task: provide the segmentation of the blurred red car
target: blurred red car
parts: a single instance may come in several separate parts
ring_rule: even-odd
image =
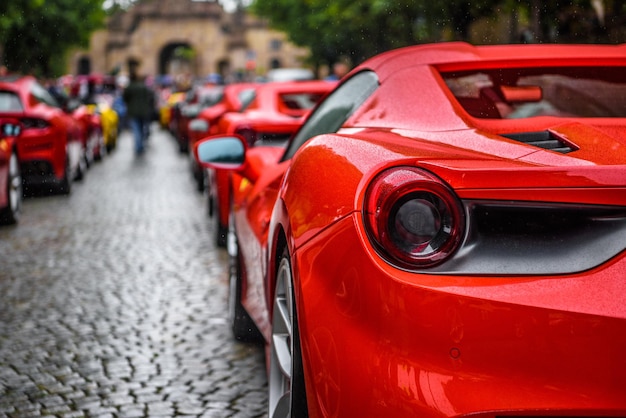
[[[243,136],[246,140],[249,146],[268,145],[283,147],[287,141],[298,129],[303,122],[305,117],[315,105],[336,86],[336,82],[318,81],[278,82],[259,85],[255,90],[254,97],[242,112],[232,112],[224,114],[217,122],[218,126],[215,133],[233,133]],[[225,246],[230,206],[230,192],[228,183],[229,173],[220,170],[210,171],[206,172],[206,182],[209,205],[209,215],[215,218],[216,243],[220,246]]]
[[[19,161],[17,153],[17,146],[16,142],[21,132],[21,126],[18,119],[0,118],[0,224],[12,224],[17,223],[20,215],[23,194],[21,173]]]
[[[219,101],[213,105],[202,109],[196,118],[190,121],[188,127],[189,151],[191,158],[191,168],[193,176],[197,183],[199,191],[204,191],[206,181],[205,170],[200,167],[193,156],[193,149],[197,141],[211,134],[215,134],[219,133],[219,120],[226,114],[232,112],[241,112],[248,106],[255,96],[255,91],[259,84],[251,83],[234,83],[222,87],[222,93]]]
[[[176,110],[171,117],[176,118],[175,125],[176,129],[173,133],[176,138],[181,153],[190,153],[190,148],[189,123],[198,116],[203,109],[215,105],[222,99],[224,87],[216,85],[200,85],[194,87],[185,94],[185,99],[176,105]]]
[[[64,110],[56,99],[31,76],[9,76],[0,79],[0,117],[18,118],[22,127],[21,135],[17,143],[17,148],[25,186],[36,185],[51,185],[63,193],[70,193],[71,182],[82,175],[81,165],[84,152],[84,132],[76,119],[70,114],[71,110]]]
[[[228,246],[231,259],[230,314],[235,335],[243,339],[261,334],[268,350],[269,417],[575,417],[626,416],[626,214],[626,46],[518,45],[474,47],[463,43],[443,43],[396,50],[375,57],[356,67],[312,113],[284,151],[270,147],[249,148],[246,138],[232,134],[201,141],[195,150],[200,161],[212,167],[232,169],[232,212]]]

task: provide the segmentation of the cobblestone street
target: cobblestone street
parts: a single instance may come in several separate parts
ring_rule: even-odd
[[[206,216],[206,199],[195,190],[187,156],[181,155],[171,135],[154,127],[145,155],[135,157],[129,132],[121,135],[117,150],[93,166],[82,182],[74,183],[71,196],[38,196],[25,199],[20,225],[0,228],[0,417],[263,417],[267,406],[265,367],[262,347],[238,343],[233,339],[226,318],[227,278],[227,254],[214,246],[211,220]]]

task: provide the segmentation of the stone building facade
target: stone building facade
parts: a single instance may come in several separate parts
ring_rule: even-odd
[[[104,29],[92,34],[89,51],[77,51],[71,56],[69,72],[75,74],[126,72],[129,59],[139,60],[142,75],[177,75],[184,73],[195,78],[217,73],[227,77],[235,73],[262,75],[271,68],[301,67],[308,53],[306,49],[299,48],[289,42],[285,34],[271,29],[265,22],[241,11],[228,14],[216,0],[144,0],[123,13],[112,16]],[[187,52],[181,59],[180,50]]]

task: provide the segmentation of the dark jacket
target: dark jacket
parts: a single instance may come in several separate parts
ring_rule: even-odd
[[[149,119],[153,116],[154,110],[154,94],[151,89],[148,88],[142,80],[132,80],[123,92],[123,98],[127,108],[127,116],[131,118],[136,118]]]

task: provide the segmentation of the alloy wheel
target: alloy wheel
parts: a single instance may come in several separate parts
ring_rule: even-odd
[[[286,417],[291,417],[292,373],[294,340],[293,335],[294,301],[292,287],[292,277],[291,268],[288,257],[282,257],[278,269],[274,299],[271,341],[271,354],[269,380],[269,405],[271,418]]]

